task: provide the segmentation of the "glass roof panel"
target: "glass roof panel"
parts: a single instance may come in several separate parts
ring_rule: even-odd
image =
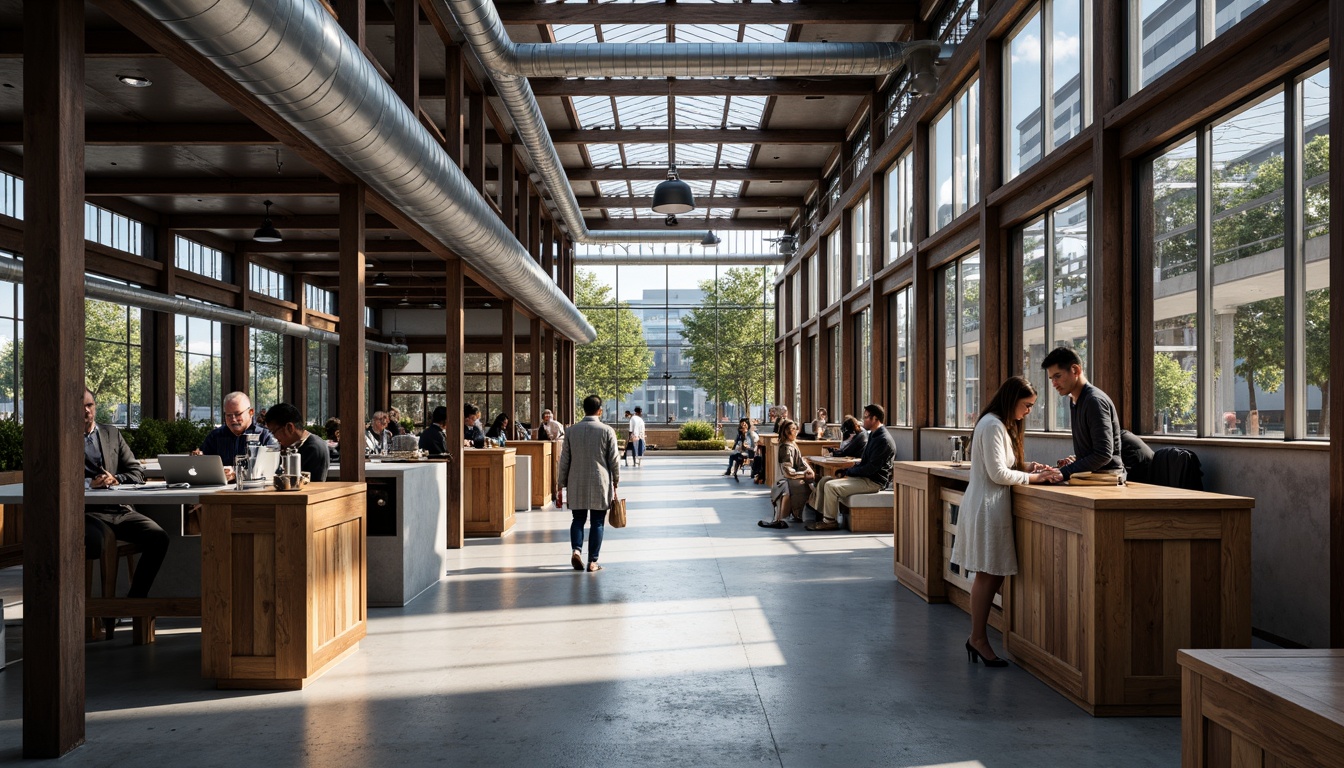
[[[747,167],[750,158],[753,145],[749,144],[723,144],[719,166]]]
[[[599,184],[599,190],[602,196],[625,196],[629,194],[629,189],[626,182],[614,181],[601,181]]]
[[[621,167],[623,163],[618,146],[614,144],[590,144],[586,145],[592,165],[597,168],[608,167]]]
[[[652,196],[656,187],[662,181],[632,181],[630,186],[635,196]]]
[[[742,183],[740,180],[718,180],[715,184],[714,189],[716,195],[735,197],[740,195]]]
[[[675,99],[676,111],[676,127],[701,128],[722,127],[726,97],[720,96],[680,96]]]
[[[761,96],[735,96],[728,102],[728,109],[727,126],[743,126],[751,128],[759,128],[766,104],[767,97]]]
[[[637,217],[635,209],[631,208],[612,208],[607,210],[608,216],[611,218],[635,218]]]
[[[639,96],[637,97],[616,97],[617,116],[622,128],[645,127],[667,127],[667,96]],[[658,84],[650,82],[651,90]]]
[[[571,99],[582,128],[587,129],[592,129],[600,127],[610,127],[616,125],[611,105],[611,99],[606,96],[576,96]]]
[[[600,26],[602,42],[611,43],[653,43],[666,42],[666,25],[628,25],[606,24]]]
[[[625,144],[627,163],[629,167],[642,166],[651,166],[666,167],[668,163],[668,153],[666,144]]]
[[[715,167],[719,144],[711,144],[689,143],[691,144],[679,144],[676,151],[678,166]]]

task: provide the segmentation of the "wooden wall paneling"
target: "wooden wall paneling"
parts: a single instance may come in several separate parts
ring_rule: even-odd
[[[448,450],[446,511],[447,521],[447,547],[451,549],[460,548],[464,545],[463,478],[464,454],[461,436],[454,425],[461,423],[456,415],[465,403],[463,369],[463,347],[465,342],[464,311],[463,307],[465,278],[461,260],[445,261],[445,347],[446,357],[445,378],[446,386],[445,401],[449,410],[449,423],[447,445]]]
[[[31,430],[24,442],[26,489],[24,509],[24,570],[34,578],[23,579],[24,602],[31,607],[24,624],[23,755],[28,758],[56,758],[85,742],[85,653],[82,634],[84,611],[84,539],[82,466],[67,459],[82,451],[82,415],[70,405],[83,397],[84,330],[84,2],[78,0],[24,4],[24,128],[25,283],[28,307],[43,307],[25,320],[29,347],[44,353],[24,355],[26,408],[49,419],[49,429]]]
[[[501,300],[502,324],[501,350],[503,357],[503,399],[502,412],[508,415],[511,430],[513,420],[516,419],[516,368],[515,301],[509,297]]]
[[[1331,647],[1344,647],[1344,386],[1333,386],[1329,394],[1331,447],[1329,489],[1330,547],[1330,617]],[[1332,94],[1329,110],[1331,146],[1344,147],[1344,99],[1338,96],[1344,93],[1344,5],[1333,3],[1330,8],[1330,64],[1329,87]],[[1330,214],[1331,230],[1338,235],[1329,240],[1330,265],[1330,285],[1344,287],[1344,205],[1332,205]],[[1344,190],[1344,152],[1336,151],[1330,155],[1329,177],[1332,190]],[[1331,328],[1344,329],[1344,301],[1332,301],[1330,306]],[[1344,354],[1332,354],[1330,365],[1332,382],[1344,382]]]
[[[529,421],[533,430],[538,429],[541,422],[541,411],[550,406],[543,386],[542,368],[543,364],[542,356],[543,348],[541,334],[542,321],[538,318],[532,318],[529,325],[530,401]]]
[[[344,385],[339,389],[338,413],[341,420],[340,453],[353,459],[341,462],[340,481],[361,483],[364,479],[364,462],[358,459],[364,455],[365,387],[365,329],[364,316],[365,294],[365,188],[362,184],[342,185],[339,204],[342,226],[339,233],[340,242],[338,299],[340,344],[338,348],[338,373]]]

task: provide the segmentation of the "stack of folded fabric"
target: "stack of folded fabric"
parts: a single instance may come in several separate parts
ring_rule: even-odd
[[[1116,486],[1123,485],[1123,477],[1120,470],[1100,470],[1092,472],[1082,472],[1071,474],[1067,483],[1072,486]]]

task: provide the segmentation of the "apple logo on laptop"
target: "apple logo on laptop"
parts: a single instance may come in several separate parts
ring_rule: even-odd
[[[198,473],[196,467],[190,467],[188,470],[188,475],[192,477],[196,477]]]

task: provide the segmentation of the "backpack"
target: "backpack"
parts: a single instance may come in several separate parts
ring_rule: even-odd
[[[1167,447],[1155,451],[1148,473],[1148,481],[1154,484],[1199,491],[1204,491],[1202,479],[1203,473],[1199,459],[1192,451],[1178,447]]]

